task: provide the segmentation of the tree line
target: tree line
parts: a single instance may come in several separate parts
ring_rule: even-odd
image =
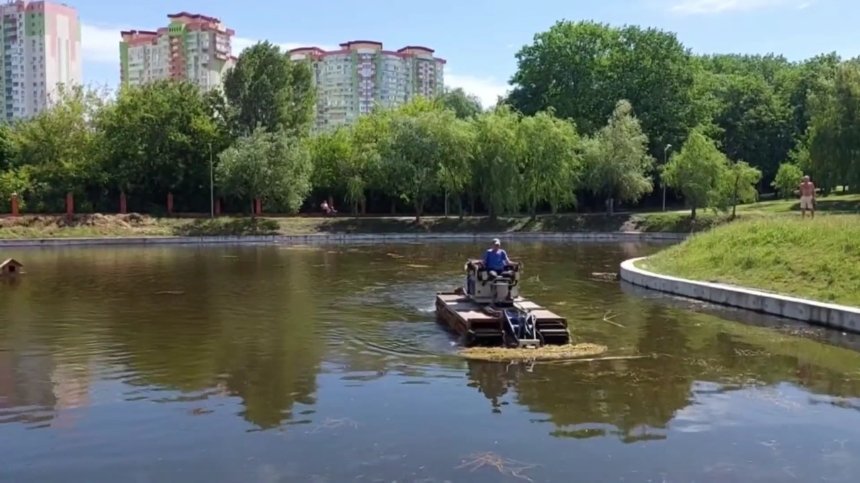
[[[842,60],[834,53],[795,63],[778,56],[694,55],[670,32],[629,26],[620,28],[591,22],[559,22],[518,52],[512,92],[489,110],[460,89],[432,99],[419,98],[395,109],[374,111],[348,126],[326,132],[312,132],[316,99],[310,66],[293,62],[276,46],[264,41],[245,50],[224,80],[223,90],[203,93],[188,83],[165,81],[121,89],[114,99],[85,88],[65,89],[54,107],[30,119],[0,126],[0,208],[5,210],[13,192],[27,212],[59,212],[67,191],[75,195],[78,211],[116,211],[119,194],[126,194],[130,211],[163,212],[168,193],[176,199],[176,211],[209,212],[211,184],[225,211],[248,211],[258,199],[266,211],[288,213],[315,209],[320,200],[330,199],[343,211],[358,213],[413,212],[418,218],[426,212],[499,215],[564,210],[587,204],[612,212],[619,204],[656,203],[667,188],[670,200],[682,199],[694,215],[703,208],[728,209],[773,188],[789,197],[804,173],[812,175],[825,192],[840,186],[858,187],[860,172],[860,60]]]
[[[813,176],[826,193],[839,186],[857,187],[860,170],[860,58],[845,60],[832,53],[793,63],[778,55],[694,55],[671,32],[634,26],[612,27],[602,23],[560,21],[517,53],[518,69],[512,79],[514,91],[503,101],[528,116],[552,107],[558,115],[575,123],[586,136],[598,130],[618,99],[630,100],[649,139],[649,153],[663,164],[670,153],[681,155],[681,145],[687,140],[701,145],[703,135],[734,164],[742,163],[761,172],[756,191],[762,193],[774,188],[783,195],[790,195],[804,173]],[[677,189],[676,193],[694,206],[705,198],[697,195],[691,200],[689,190]],[[661,167],[654,178],[662,184]]]

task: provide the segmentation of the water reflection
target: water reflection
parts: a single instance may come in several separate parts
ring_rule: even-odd
[[[28,276],[0,286],[0,443],[15,440],[16,447],[0,452],[0,481],[112,481],[112,475],[127,474],[143,482],[188,479],[211,481],[522,481],[518,476],[469,459],[479,454],[519,462],[533,481],[569,481],[572,473],[587,481],[713,481],[856,480],[860,450],[860,358],[853,339],[780,321],[644,292],[593,275],[615,271],[620,260],[649,253],[659,247],[637,244],[531,244],[508,247],[526,265],[525,293],[571,320],[574,338],[608,345],[612,360],[537,364],[491,364],[458,359],[453,337],[433,322],[433,294],[460,282],[462,262],[483,248],[464,244],[373,246],[34,250],[8,254],[27,262]]]

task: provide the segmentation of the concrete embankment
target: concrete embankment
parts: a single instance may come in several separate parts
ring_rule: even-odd
[[[747,288],[714,283],[694,281],[654,273],[640,268],[635,265],[641,258],[626,261],[621,265],[620,278],[624,281],[634,285],[670,294],[792,319],[852,332],[860,332],[860,308],[832,304],[771,293]]]
[[[301,235],[249,236],[164,237],[67,238],[25,239],[0,239],[0,248],[27,247],[105,246],[144,245],[180,245],[279,244],[304,245],[338,243],[389,243],[445,241],[455,241],[484,243],[494,238],[511,241],[563,241],[575,242],[579,241],[602,242],[678,242],[686,238],[686,234],[666,233],[614,232],[600,233],[578,232],[580,233],[481,233],[471,234],[441,233],[409,233],[401,234],[393,233],[367,234],[333,233]]]

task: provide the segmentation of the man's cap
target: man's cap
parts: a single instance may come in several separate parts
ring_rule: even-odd
[[[500,245],[501,243],[499,239],[497,238],[495,239],[493,239],[493,244],[496,245]]]

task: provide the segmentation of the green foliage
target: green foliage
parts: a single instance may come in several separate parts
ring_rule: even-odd
[[[417,101],[406,105],[391,114],[389,135],[381,147],[382,170],[395,195],[404,201],[413,204],[416,219],[420,220],[427,199],[441,190],[443,179],[448,188],[461,189],[467,180],[458,178],[466,169],[464,154],[468,152],[469,138],[467,132],[451,110],[445,110]]]
[[[751,203],[757,201],[758,197],[758,192],[755,186],[762,180],[762,172],[757,168],[751,166],[743,160],[729,165],[721,184],[721,194],[722,192],[720,207],[723,208],[730,206],[732,207],[732,218],[736,217],[736,208],[739,203]]]
[[[727,176],[729,168],[728,159],[716,146],[714,142],[702,133],[701,129],[697,129],[692,132],[679,153],[675,154],[664,168],[663,177],[668,187],[678,190],[683,196],[687,204],[692,210],[692,218],[696,218],[696,209],[715,206],[723,199],[721,192],[722,184]]]
[[[308,62],[293,62],[279,47],[264,41],[244,50],[221,88],[204,94],[190,84],[165,81],[123,90],[110,102],[85,89],[66,90],[57,106],[36,117],[0,127],[0,197],[16,189],[30,211],[60,211],[66,191],[74,192],[79,208],[116,210],[119,191],[126,191],[132,211],[162,211],[167,193],[173,193],[177,210],[209,211],[210,159],[243,163],[261,172],[288,169],[265,183],[248,173],[219,168],[222,194],[249,197],[266,190],[268,203],[294,211],[305,195],[339,198],[357,214],[410,205],[419,216],[426,210],[448,213],[449,204],[468,198],[473,213],[487,212],[492,219],[524,209],[533,217],[545,206],[557,211],[593,197],[604,198],[611,213],[617,202],[637,204],[651,193],[654,157],[662,159],[666,145],[688,143],[673,167],[662,167],[664,176],[675,176],[672,196],[681,196],[694,208],[724,208],[758,198],[757,188],[775,187],[785,194],[797,172],[780,164],[790,163],[811,176],[825,193],[844,186],[857,190],[860,182],[860,61],[827,54],[796,63],[776,55],[692,55],[672,33],[634,26],[614,27],[599,23],[561,21],[519,51],[511,95],[485,112],[477,98],[455,88],[431,100],[419,97],[398,108],[376,110],[336,130],[309,136],[317,105],[313,74]],[[272,159],[253,159],[251,154],[283,152],[289,153],[289,166],[306,166],[311,172],[283,167]],[[281,195],[285,178],[302,180],[293,194]],[[716,151],[738,163],[725,162],[721,176]],[[226,212],[234,209],[230,195],[225,200]]]
[[[780,166],[772,185],[778,192],[782,198],[789,198],[793,196],[794,190],[798,187],[802,180],[803,172],[796,164],[788,163],[783,163]]]
[[[647,152],[648,140],[632,111],[632,107],[628,101],[619,101],[607,125],[592,138],[585,143],[584,153],[585,169],[584,185],[590,192],[607,200],[608,212],[613,213],[615,201],[635,203],[654,188],[649,173],[654,164],[654,159]]]
[[[524,203],[529,213],[534,217],[539,203],[548,203],[554,212],[575,202],[574,192],[583,168],[579,148],[579,139],[573,124],[557,118],[548,113],[541,112],[532,117],[523,118],[520,123],[519,134],[522,139],[523,153],[520,169],[522,182],[520,189]]]
[[[10,169],[6,171],[0,171],[0,205],[4,210],[9,209],[12,195],[16,193],[19,197],[19,209],[26,209],[26,199],[23,195],[31,185],[31,181],[29,177],[29,171],[26,167],[18,169]]]
[[[281,133],[271,133],[262,128],[257,128],[250,136],[241,138],[232,146],[219,155],[220,162],[217,168],[217,178],[220,189],[226,194],[247,200],[259,197],[269,206],[279,211],[290,213],[297,212],[311,188],[310,179],[313,171],[310,155],[305,145]]]
[[[131,87],[121,91],[115,103],[102,110],[97,119],[101,154],[106,171],[111,174],[107,181],[110,187],[127,192],[132,199],[141,199],[150,204],[162,205],[168,192],[184,194],[178,201],[208,209],[209,203],[210,158],[226,147],[226,140],[206,100],[193,84],[162,81],[139,87]]]
[[[519,163],[523,149],[521,138],[518,134],[520,116],[503,105],[475,119],[475,140],[473,148],[473,188],[480,196],[492,219],[501,215],[516,212],[521,204],[522,196],[520,181]]]
[[[91,187],[101,185],[106,175],[97,161],[97,133],[93,125],[93,120],[99,112],[104,102],[97,92],[79,88],[61,89],[57,104],[28,121],[14,124],[11,134],[11,151],[14,157],[11,164],[19,169],[16,179],[27,179],[29,184],[22,191],[32,204],[49,209],[61,210],[65,194],[70,191],[80,195],[85,193]]]
[[[553,107],[561,118],[570,118],[586,134],[592,134],[599,130],[619,99],[626,99],[635,106],[644,128],[650,137],[652,154],[660,153],[667,143],[679,143],[697,122],[693,99],[694,77],[690,55],[673,33],[633,26],[618,28],[592,22],[573,22],[563,21],[536,35],[533,43],[517,52],[518,70],[511,80],[515,87],[508,102],[527,116]]]
[[[287,53],[281,51],[279,47],[268,42],[261,42],[244,50],[240,55],[234,68],[225,75],[224,84],[224,92],[229,105],[230,119],[235,133],[239,135],[248,135],[259,127],[271,132],[283,131],[291,135],[303,135],[307,134],[313,121],[315,98],[315,90],[313,86],[313,74],[308,64],[291,61]]]
[[[832,80],[822,81],[811,96],[811,114],[809,137],[809,150],[811,168],[819,184],[826,192],[841,184],[856,187],[860,184],[860,122],[860,59],[840,65]]]
[[[452,90],[448,90],[440,96],[440,102],[445,108],[453,110],[458,118],[463,119],[467,119],[472,118],[480,114],[483,110],[480,100],[475,96],[469,95],[461,88],[456,88]]]

